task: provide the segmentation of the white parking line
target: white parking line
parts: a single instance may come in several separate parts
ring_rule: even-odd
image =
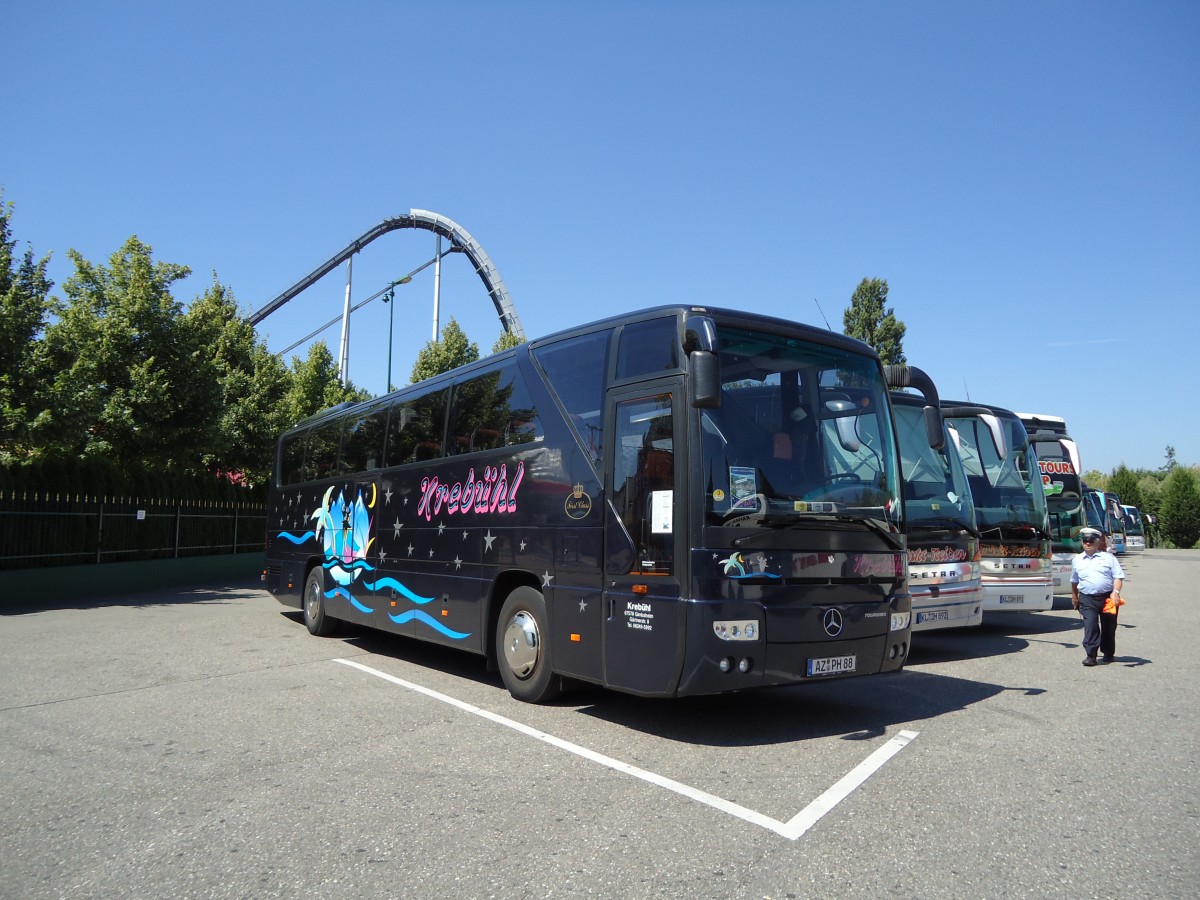
[[[359,670],[511,729],[619,772],[627,774],[694,800],[753,824],[763,827],[793,841],[798,839],[820,819],[919,734],[914,731],[901,731],[786,823],[688,785],[574,744],[484,709],[351,660],[338,658],[333,661]]]

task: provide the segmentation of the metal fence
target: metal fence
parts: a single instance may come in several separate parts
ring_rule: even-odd
[[[25,492],[0,493],[0,570],[262,551],[265,537],[265,509],[263,504],[214,501],[163,501]]]

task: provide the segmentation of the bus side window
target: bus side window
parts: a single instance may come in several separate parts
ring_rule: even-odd
[[[668,574],[672,573],[674,552],[673,515],[674,456],[673,449],[671,394],[619,403],[617,410],[617,449],[619,457],[615,462],[614,481],[614,503],[628,532],[634,539],[638,548],[633,571],[648,574]]]
[[[535,348],[533,355],[537,363],[547,375],[547,382],[571,418],[575,429],[593,459],[601,459],[603,446],[602,415],[604,390],[607,373],[609,344],[612,332],[610,328]]]
[[[618,381],[625,379],[657,374],[678,369],[681,350],[676,317],[658,319],[626,325],[620,332],[616,377]]]
[[[343,424],[343,420],[339,418],[314,428],[310,435],[308,466],[310,478],[323,479],[332,477],[337,474],[338,460]]]
[[[389,412],[385,458],[385,465],[389,467],[419,461],[438,459],[442,454],[442,437],[447,390],[443,389],[415,398],[405,398],[394,403]]]
[[[540,439],[541,429],[534,406],[515,363],[509,360],[501,369],[477,376],[454,386],[449,429],[451,439],[447,450],[448,454],[491,450],[514,444],[527,443]]]
[[[501,445],[503,426],[496,408],[505,404],[505,392],[500,385],[502,372],[492,371],[455,385],[453,391],[450,421],[448,432],[451,437],[447,447],[447,455],[493,449]]]
[[[387,409],[381,409],[347,420],[345,433],[343,438],[339,469],[342,474],[370,471],[381,467],[387,413]]]
[[[304,462],[305,450],[309,432],[305,431],[287,437],[282,441],[280,453],[279,486],[288,485],[300,483],[309,480],[305,473]]]

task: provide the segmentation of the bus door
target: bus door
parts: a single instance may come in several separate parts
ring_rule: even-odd
[[[685,415],[678,405],[684,392],[678,380],[660,385],[608,392],[612,427],[608,428],[607,479],[610,488],[605,511],[604,684],[636,693],[663,694],[674,690],[682,660],[684,614],[680,574],[687,561],[684,521],[685,506],[680,486],[687,465],[682,436]]]

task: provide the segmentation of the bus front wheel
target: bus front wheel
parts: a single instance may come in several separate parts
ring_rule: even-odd
[[[525,586],[516,589],[507,597],[501,610],[496,633],[496,657],[504,683],[514,698],[531,703],[547,702],[557,696],[562,690],[562,678],[553,674],[545,602],[542,594],[533,588]]]
[[[310,572],[305,585],[303,607],[304,621],[310,633],[316,636],[330,636],[337,632],[338,621],[327,615],[325,605],[323,569],[318,566]]]

